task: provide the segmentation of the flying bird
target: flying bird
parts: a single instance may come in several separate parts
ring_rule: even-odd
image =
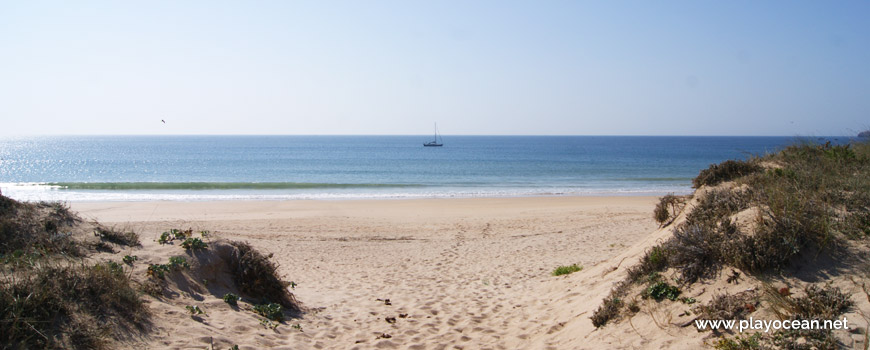
[[[161,122],[165,124],[166,123],[165,120],[161,119]]]

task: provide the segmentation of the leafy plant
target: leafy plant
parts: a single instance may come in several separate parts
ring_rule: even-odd
[[[552,273],[553,276],[556,276],[565,275],[580,271],[582,270],[582,267],[577,265],[578,264],[571,264],[573,265],[564,266],[560,266],[555,269]]]
[[[270,320],[277,321],[283,321],[284,319],[283,309],[281,305],[276,303],[267,303],[263,304],[255,305],[253,309],[254,312]]]
[[[165,273],[169,272],[169,266],[162,264],[150,264],[147,270],[147,274],[152,277],[155,277],[161,279],[165,279]]]
[[[163,232],[160,236],[158,240],[158,243],[161,244],[166,244],[173,240],[169,232]]]
[[[666,298],[672,301],[676,301],[681,292],[678,287],[671,285],[664,281],[658,281],[651,285],[644,291],[643,296],[646,298],[652,298],[656,300],[656,301],[660,301]]]
[[[261,319],[260,322],[260,324],[266,328],[275,330],[279,325],[279,323],[272,322],[271,320],[265,319]]]
[[[206,314],[199,306],[193,306],[189,305],[185,307],[187,310],[191,315],[195,315]]]
[[[207,248],[207,244],[204,242],[199,238],[189,238],[182,242],[181,247],[188,250],[196,250],[203,249]]]
[[[190,266],[187,261],[186,258],[178,256],[174,256],[176,257],[170,257],[168,267],[172,270],[177,271],[181,269],[185,269],[190,268]]]
[[[123,262],[128,265],[132,265],[133,262],[137,260],[138,260],[138,256],[132,255],[134,256],[129,255],[125,255],[122,259]]]
[[[234,307],[238,305],[237,303],[240,299],[238,295],[232,293],[228,293],[223,296],[223,300],[228,304]]]
[[[171,229],[170,232],[174,237],[174,239],[178,239],[180,240],[188,238],[192,236],[192,229],[184,230],[175,229]]]

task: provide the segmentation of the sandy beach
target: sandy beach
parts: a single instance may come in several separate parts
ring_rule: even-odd
[[[555,266],[577,264],[587,269],[624,251],[657,229],[651,214],[656,197],[560,197],[329,201],[107,202],[75,202],[70,205],[86,219],[139,232],[143,242],[138,269],[167,259],[175,250],[155,243],[160,233],[171,228],[210,230],[214,237],[246,241],[275,259],[284,278],[298,285],[292,290],[305,309],[301,318],[291,319],[274,330],[262,327],[252,313],[230,309],[216,296],[207,296],[202,300],[189,300],[183,295],[160,302],[151,301],[155,329],[144,341],[154,348],[227,347],[237,343],[242,348],[279,347],[297,349],[401,348],[416,349],[508,349],[548,343],[544,338],[560,325],[553,301],[544,296],[567,277],[550,276]],[[194,302],[204,306],[207,314],[200,322],[185,315],[184,306]],[[588,304],[595,305],[601,300],[589,300]]]

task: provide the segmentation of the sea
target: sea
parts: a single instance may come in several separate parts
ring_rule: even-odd
[[[476,197],[657,195],[692,193],[691,181],[703,168],[730,159],[742,159],[775,151],[793,143],[806,141],[793,137],[588,136],[448,136],[443,137],[444,147],[422,147],[430,136],[57,136],[0,138],[0,189],[5,196],[28,201],[138,201],[269,200],[314,199],[329,200]],[[811,140],[843,142],[841,138],[815,138]]]

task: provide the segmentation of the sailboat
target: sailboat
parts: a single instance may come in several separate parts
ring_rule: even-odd
[[[437,128],[437,123],[435,123],[435,129],[434,140],[423,144],[424,147],[439,147],[443,146],[443,139],[441,144],[438,142],[439,138]]]

